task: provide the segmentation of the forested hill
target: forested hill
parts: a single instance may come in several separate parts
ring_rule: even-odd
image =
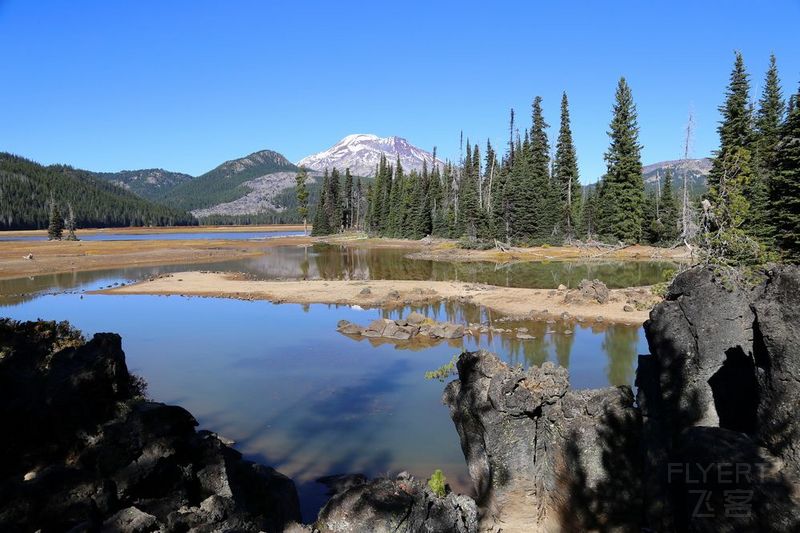
[[[163,196],[175,187],[194,178],[184,173],[168,171],[160,168],[158,169],[126,170],[115,172],[100,172],[92,173],[94,177],[108,181],[149,200],[155,200]]]
[[[0,153],[0,230],[45,228],[48,224],[49,204],[51,196],[64,213],[70,204],[73,209],[78,227],[112,227],[158,225],[193,225],[198,223],[191,214],[181,210],[153,203],[107,181],[94,177],[93,173],[61,165],[44,166],[24,158],[7,153]]]
[[[263,150],[241,158],[225,162],[214,169],[192,180],[175,187],[169,191],[159,200],[168,205],[189,211],[234,201],[251,192],[244,183],[269,174],[280,172],[292,172],[299,169],[279,153],[269,150]]]

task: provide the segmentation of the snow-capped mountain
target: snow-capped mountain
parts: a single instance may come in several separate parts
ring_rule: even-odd
[[[427,162],[428,168],[433,169],[433,157],[431,153],[411,145],[406,139],[395,136],[382,138],[371,134],[354,134],[346,137],[330,148],[322,152],[308,156],[298,161],[297,166],[303,166],[310,170],[321,171],[336,168],[343,172],[348,167],[354,176],[373,177],[381,155],[385,154],[388,160],[393,164],[398,156],[405,171],[422,170],[423,162]],[[437,159],[437,164],[442,166],[443,162]]]

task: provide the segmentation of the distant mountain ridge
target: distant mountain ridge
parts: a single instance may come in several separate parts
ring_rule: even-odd
[[[115,172],[96,172],[92,173],[96,178],[109,181],[140,196],[154,201],[175,187],[195,178],[185,173],[167,171],[159,168],[155,169],[127,170]]]
[[[405,171],[415,170],[421,171],[425,162],[430,170],[434,164],[433,154],[410,144],[406,139],[396,136],[382,138],[372,134],[355,134],[347,136],[327,150],[307,156],[297,162],[297,166],[317,171],[336,168],[343,172],[348,167],[354,176],[373,177],[380,159],[381,155],[385,155],[393,165],[398,157]],[[440,165],[444,164],[440,159],[435,162]]]
[[[712,167],[712,158],[701,158],[699,159],[673,160],[659,162],[647,165],[643,167],[643,175],[646,188],[655,187],[657,179],[662,180],[662,184],[668,170],[672,171],[674,190],[678,190],[682,186],[684,175],[688,177],[689,190],[693,194],[704,191],[707,186],[707,179]]]
[[[244,185],[246,182],[277,173],[295,172],[299,169],[281,154],[272,150],[262,150],[240,158],[227,161],[206,173],[169,190],[160,200],[169,205],[190,211],[199,210],[234,201],[250,193],[252,189]]]

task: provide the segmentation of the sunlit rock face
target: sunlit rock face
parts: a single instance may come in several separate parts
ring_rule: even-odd
[[[615,527],[630,529],[638,523],[640,507],[638,484],[640,475],[638,458],[640,423],[629,387],[612,387],[596,390],[570,390],[567,369],[548,363],[525,370],[509,367],[488,351],[461,354],[457,364],[459,379],[449,384],[444,393],[444,402],[449,406],[483,513],[482,527],[505,527],[515,531],[580,530]]]
[[[756,286],[734,283],[723,272],[697,267],[678,276],[645,325],[651,354],[640,356],[637,374],[637,402],[627,387],[586,390],[570,390],[567,370],[548,363],[526,370],[507,366],[493,354],[483,351],[461,354],[457,366],[459,379],[447,385],[443,398],[455,423],[482,513],[481,527],[501,527],[530,531],[631,531],[646,528],[656,531],[797,531],[800,526],[800,460],[796,408],[800,400],[800,268],[782,267],[768,273],[766,280]]]

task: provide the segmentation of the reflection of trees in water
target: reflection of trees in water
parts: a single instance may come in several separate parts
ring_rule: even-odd
[[[638,328],[620,325],[608,325],[601,346],[609,360],[607,371],[608,380],[611,385],[630,385],[633,381],[634,363],[637,357]]]
[[[559,365],[569,369],[570,362],[570,356],[574,343],[575,323],[565,323],[560,326],[560,332],[553,335],[553,342],[557,361]],[[564,334],[563,331],[570,331],[572,334]]]
[[[398,248],[360,248],[331,245],[314,245],[314,254],[320,276],[326,279],[390,279],[456,281],[484,283],[502,286],[540,288],[554,288],[561,284],[575,288],[582,279],[599,279],[612,287],[620,287],[646,285],[661,281],[663,271],[675,265],[665,262],[636,262],[628,261],[586,262],[562,261],[517,262],[499,264],[491,262],[457,262],[410,259],[405,256],[414,250]]]

